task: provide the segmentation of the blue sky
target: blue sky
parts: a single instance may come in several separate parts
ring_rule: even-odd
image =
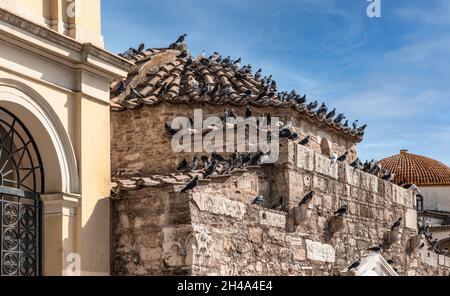
[[[188,33],[187,44],[191,53],[195,56],[205,49],[208,55],[217,50],[224,56],[242,57],[244,64],[252,64],[254,69],[262,68],[265,74],[272,74],[277,82],[281,91],[295,89],[309,98],[324,101],[331,107],[336,107],[351,120],[357,119],[369,125],[364,141],[358,145],[358,152],[363,159],[378,159],[398,153],[400,149],[408,149],[412,152],[434,158],[450,165],[450,0],[382,0],[382,18],[368,18],[365,11],[369,3],[365,0],[280,0],[276,1],[254,0],[169,0],[159,1],[137,0],[126,2],[115,0],[103,1],[103,32],[107,49],[117,53],[143,42],[149,47],[166,47],[182,33]]]

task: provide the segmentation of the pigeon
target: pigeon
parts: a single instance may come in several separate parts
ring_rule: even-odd
[[[367,251],[378,253],[382,251],[382,250],[381,246],[376,246],[374,247],[368,248]]]
[[[334,124],[341,125],[342,121],[345,119],[345,115],[341,113],[342,114],[340,114],[335,118],[334,123]]]
[[[359,120],[355,120],[352,125],[354,130],[357,130],[357,125],[358,127]]]
[[[332,164],[336,163],[338,159],[338,156],[334,151],[331,155],[330,159],[331,159]]]
[[[391,230],[393,230],[400,227],[401,225],[402,218],[400,218],[392,225]]]
[[[198,175],[196,176],[190,181],[189,182],[189,183],[179,192],[184,193],[195,188],[196,186],[197,188],[198,182]]]
[[[220,173],[218,174],[222,175],[226,175],[230,174],[230,173],[233,168],[233,161],[234,160],[230,159],[226,161]]]
[[[179,171],[186,170],[188,167],[188,161],[187,163],[186,159],[183,159],[178,166],[177,171]]]
[[[183,59],[187,57],[188,57],[188,52],[185,50],[184,50],[177,56],[177,58]]]
[[[354,262],[348,267],[348,271],[352,271],[351,270],[356,268],[361,264],[361,260],[360,259]]]
[[[186,37],[187,37],[187,34],[182,34],[175,42],[175,44],[180,44],[184,42]]]
[[[316,192],[312,191],[306,195],[302,200],[299,205],[308,204],[310,203],[313,198],[315,194],[315,193]]]
[[[225,158],[224,158],[220,155],[215,152],[213,152],[211,156],[212,160],[217,160],[219,162],[224,162],[225,160]]]
[[[192,171],[196,170],[198,165],[197,161],[199,160],[198,157],[195,156],[192,161],[192,162],[189,163],[187,169],[192,172]]]
[[[122,80],[119,84],[118,88],[117,89],[117,93],[121,94],[122,93],[125,91],[126,87],[126,85],[124,81]]]
[[[213,175],[216,170],[217,166],[217,160],[213,160],[205,170],[204,175],[203,173],[203,178],[206,179]]]
[[[200,160],[201,159],[202,160],[204,167],[205,171],[207,168],[211,163],[209,160],[208,156],[201,156]]]
[[[255,153],[252,153],[251,156],[251,160],[250,165],[256,166],[257,165],[260,163],[261,158],[264,154],[263,152],[259,151]]]
[[[261,78],[262,69],[259,69],[255,74],[255,76],[254,76],[256,80],[260,80]]]
[[[317,115],[320,117],[325,116],[327,114],[328,110],[327,105],[326,107],[325,103],[322,103],[322,104],[317,111]]]
[[[327,114],[326,119],[331,119],[335,116],[336,112],[336,108],[335,107],[332,111]]]
[[[178,133],[178,131],[172,128],[171,127],[168,123],[165,123],[165,129],[167,134],[171,136],[173,136]]]
[[[310,136],[307,136],[307,137],[299,142],[299,145],[305,146],[308,145],[309,141],[310,143]]]
[[[361,160],[358,158],[349,165],[354,168],[359,168],[361,164]]]
[[[271,209],[278,210],[280,210],[281,209],[283,205],[284,199],[283,197],[280,197],[279,201],[278,201],[273,205],[272,205]]]
[[[249,118],[252,117],[252,112],[249,106],[247,106],[245,114],[245,118]]]
[[[311,111],[317,108],[318,104],[318,103],[319,102],[315,101],[307,105],[307,110],[310,111]]]
[[[260,195],[258,195],[252,203],[254,205],[262,205],[265,201],[265,200],[264,196]]]
[[[365,130],[367,127],[367,125],[363,125],[363,126],[357,129],[357,133],[360,134],[364,134]]]
[[[338,158],[337,157],[337,161],[344,162],[347,158],[349,154],[349,153],[347,150],[343,155]]]
[[[342,216],[346,214],[348,211],[348,207],[347,205],[343,205],[342,207],[337,210],[334,214],[338,216]]]
[[[143,43],[141,44],[140,44],[138,48],[138,52],[143,52],[145,48],[145,44]]]
[[[131,87],[131,91],[134,97],[137,98],[142,98],[140,99],[144,98],[144,96],[138,92],[135,88]]]

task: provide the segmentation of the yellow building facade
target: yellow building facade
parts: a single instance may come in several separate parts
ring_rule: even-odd
[[[1,262],[3,275],[108,275],[110,271],[110,112],[109,97],[110,83],[114,80],[126,76],[131,66],[129,62],[104,50],[101,32],[100,0],[0,0],[0,200],[3,219],[1,237],[3,242]]]

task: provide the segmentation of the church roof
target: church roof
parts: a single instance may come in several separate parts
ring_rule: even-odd
[[[418,186],[443,185],[450,185],[450,168],[438,161],[422,156],[410,153],[406,150],[402,150],[399,154],[382,160],[381,163],[382,167],[396,174],[395,181],[397,183],[412,183]]]
[[[294,99],[286,100],[287,93],[279,93],[276,88],[276,84],[262,83],[261,78],[252,73],[252,69],[241,66],[230,59],[222,58],[222,62],[217,62],[216,59],[202,57],[194,58],[189,54],[184,44],[180,44],[173,48],[150,49],[143,51],[133,50],[127,54],[127,58],[135,64],[135,68],[130,72],[125,82],[117,81],[111,85],[111,110],[116,111],[139,108],[143,106],[154,106],[164,102],[175,104],[200,104],[205,103],[217,105],[245,106],[287,108],[293,109],[317,122],[322,123],[356,142],[360,142],[363,137],[363,133],[337,123],[332,119],[327,119],[323,116],[319,117],[314,109],[310,112],[306,107],[307,103],[299,104]]]

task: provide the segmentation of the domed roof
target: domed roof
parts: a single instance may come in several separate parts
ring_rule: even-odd
[[[422,156],[417,155],[410,153],[406,150],[402,150],[399,154],[382,160],[381,163],[382,167],[396,174],[395,181],[397,184],[404,183],[412,183],[419,186],[430,185],[450,185],[450,168],[438,161]]]
[[[129,73],[127,79],[123,81],[115,81],[111,86],[111,107],[113,111],[120,111],[128,109],[137,109],[143,106],[155,106],[163,102],[174,104],[201,104],[243,106],[286,108],[293,109],[319,123],[334,129],[355,142],[361,142],[364,135],[364,126],[356,129],[342,123],[343,114],[339,114],[336,118],[328,118],[327,111],[319,116],[317,109],[318,100],[315,105],[308,102],[297,103],[302,99],[306,100],[306,96],[302,97],[293,92],[278,92],[276,83],[271,76],[263,78],[260,70],[253,74],[251,65],[240,67],[240,59],[234,62],[230,57],[222,58],[217,52],[208,58],[203,54],[195,58],[188,52],[185,44],[180,44],[173,47],[165,48],[152,48],[140,51],[132,48],[122,56],[133,62],[135,66]]]

